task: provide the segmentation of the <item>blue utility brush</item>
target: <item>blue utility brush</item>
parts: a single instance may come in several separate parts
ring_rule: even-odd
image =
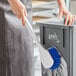
[[[35,41],[39,50],[40,54],[40,58],[43,65],[47,70],[48,68],[52,70],[53,70],[59,67],[60,65],[60,59],[61,57],[58,51],[55,47],[51,47],[47,50],[44,48],[43,47],[40,43],[36,37],[36,36],[31,25],[26,17],[25,16],[26,23],[25,27],[27,28],[30,34]]]

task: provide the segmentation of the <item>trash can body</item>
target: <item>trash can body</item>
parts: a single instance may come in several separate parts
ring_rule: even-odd
[[[61,19],[62,20],[58,19],[52,18],[54,19],[50,19],[40,22],[36,23],[40,26],[40,36],[41,44],[47,49],[50,47],[54,46],[55,47],[56,47],[61,54],[61,55],[65,60],[67,64],[68,72],[68,76],[75,76],[76,67],[75,63],[76,65],[76,58],[75,60],[76,56],[76,47],[75,49],[76,45],[76,25],[75,24],[72,26],[66,26],[64,25],[64,21],[65,20]],[[49,73],[48,71],[50,70],[45,69],[42,65],[42,76],[53,76],[53,71],[51,74],[51,70]],[[57,76],[59,76],[58,74]]]

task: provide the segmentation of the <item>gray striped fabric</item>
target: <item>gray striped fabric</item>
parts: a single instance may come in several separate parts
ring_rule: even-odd
[[[33,44],[32,39],[28,31],[25,27],[23,27],[20,20],[18,20],[18,18],[10,11],[4,12],[6,11],[1,8],[0,9],[0,76],[34,76],[34,59],[33,55],[34,57],[33,53],[34,55],[33,51],[34,53],[33,48]],[[29,0],[25,1],[25,5],[27,1],[27,5],[26,4],[27,8],[28,18],[31,24],[32,24],[32,17],[31,6],[30,1]],[[29,6],[30,4],[30,7],[27,6]]]

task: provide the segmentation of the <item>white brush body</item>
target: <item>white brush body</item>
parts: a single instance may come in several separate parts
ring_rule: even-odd
[[[51,68],[52,67],[54,62],[53,59],[48,51],[49,50],[47,50],[44,48],[43,47],[38,40],[35,34],[31,25],[26,17],[25,16],[26,23],[25,27],[28,29],[33,39],[35,40],[40,53],[40,58],[43,65],[46,69]]]

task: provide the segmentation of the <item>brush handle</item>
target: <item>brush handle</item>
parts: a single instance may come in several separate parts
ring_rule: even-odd
[[[28,30],[29,30],[30,34],[34,40],[35,40],[37,44],[40,44],[34,32],[32,27],[27,18],[28,17],[25,17],[26,23],[28,25],[25,25]]]

